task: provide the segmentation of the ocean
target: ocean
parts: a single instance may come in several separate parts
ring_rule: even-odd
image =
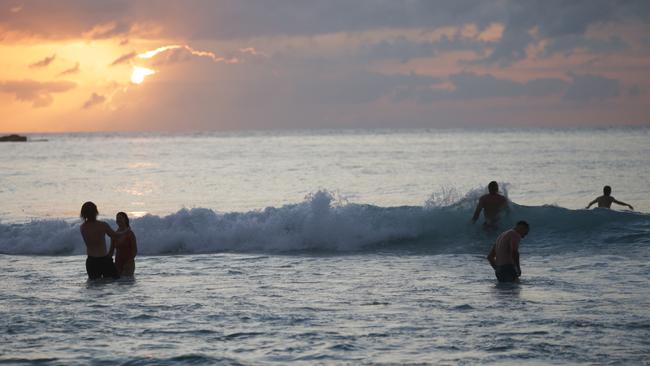
[[[650,127],[561,129],[357,130],[268,132],[32,134],[28,143],[0,143],[0,364],[81,365],[91,364],[298,365],[488,364],[503,365],[649,365],[650,353]],[[115,227],[115,213],[126,211],[139,242],[134,279],[88,281],[85,270],[85,247],[79,232],[79,210],[84,201],[96,202],[102,219]],[[492,180],[498,181],[512,208],[501,224],[504,231],[520,220],[528,220],[532,229],[521,245],[522,278],[520,284],[498,284],[485,258],[497,234],[469,222],[477,200]],[[635,206],[585,210],[585,206],[602,192],[603,185],[611,185],[615,198]]]

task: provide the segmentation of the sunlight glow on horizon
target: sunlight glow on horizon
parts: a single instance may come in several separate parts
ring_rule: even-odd
[[[144,81],[145,77],[152,75],[156,73],[156,71],[154,70],[139,66],[133,65],[133,70],[130,79],[132,83],[136,84],[140,84]]]

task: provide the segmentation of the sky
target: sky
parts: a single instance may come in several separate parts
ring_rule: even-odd
[[[555,127],[650,125],[650,1],[644,0],[449,0],[188,0],[36,1],[0,0],[0,132],[139,131],[221,131],[269,129]]]

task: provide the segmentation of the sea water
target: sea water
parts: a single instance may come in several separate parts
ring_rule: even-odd
[[[314,131],[171,134],[58,134],[30,136],[31,143],[0,143],[0,364],[288,364],[648,364],[650,357],[650,195],[650,128],[619,128],[615,129],[532,130]],[[115,212],[126,211],[139,241],[135,278],[94,282],[86,281],[84,244],[79,234],[78,210],[87,199],[98,204],[101,218],[114,226]],[[511,202],[511,214],[503,219],[502,230],[523,218],[531,223],[531,233],[521,242],[522,283],[499,286],[485,257],[496,234],[469,223],[477,199],[491,180],[497,180]],[[634,206],[636,210],[583,209],[607,184],[613,187],[613,196]]]

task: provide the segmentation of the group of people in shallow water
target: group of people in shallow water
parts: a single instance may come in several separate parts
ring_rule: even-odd
[[[82,206],[80,215],[84,222],[79,227],[86,246],[87,251],[86,268],[89,279],[113,278],[128,277],[133,276],[135,269],[135,257],[137,253],[137,244],[136,237],[130,227],[129,219],[126,213],[118,212],[116,216],[117,230],[113,230],[106,222],[97,220],[98,208],[93,202],[85,202]],[[105,236],[111,237],[111,244],[107,253]],[[112,260],[115,254],[115,261]]]
[[[522,220],[517,222],[514,227],[500,234],[496,239],[487,257],[487,259],[492,267],[499,282],[517,282],[521,274],[521,270],[519,256],[519,246],[521,241],[529,232],[530,226],[527,222]],[[498,230],[500,217],[503,212],[509,213],[509,207],[507,198],[499,193],[498,183],[495,181],[491,181],[488,186],[489,193],[480,197],[472,218],[472,223],[476,223],[482,211],[485,219],[483,224],[483,228],[488,231]],[[587,205],[586,209],[597,203],[599,208],[610,208],[612,203],[628,207],[633,211],[633,206],[615,199],[611,194],[611,186],[604,186],[603,191],[603,195],[598,197]]]
[[[80,230],[87,249],[86,270],[90,279],[130,277],[134,274],[137,251],[136,237],[130,227],[128,215],[123,212],[118,212],[116,216],[117,230],[113,230],[106,222],[97,220],[98,212],[97,206],[92,202],[85,202],[82,206],[80,215],[83,220]],[[530,225],[524,220],[517,222],[514,227],[498,235],[487,257],[499,282],[517,282],[521,274],[519,255],[519,247],[521,240],[529,233]],[[499,193],[499,187],[497,181],[491,181],[488,186],[488,194],[483,195],[479,200],[471,220],[474,224],[483,212],[484,219],[483,228],[488,231],[493,231],[499,229],[499,221],[503,212],[509,213],[510,209],[507,198]],[[617,200],[611,196],[611,186],[604,186],[603,195],[598,197],[588,204],[587,209],[597,203],[600,208],[610,208],[612,203],[626,206],[633,210],[631,205]],[[111,244],[107,253],[105,237],[111,237]],[[115,253],[115,261],[112,260]]]

